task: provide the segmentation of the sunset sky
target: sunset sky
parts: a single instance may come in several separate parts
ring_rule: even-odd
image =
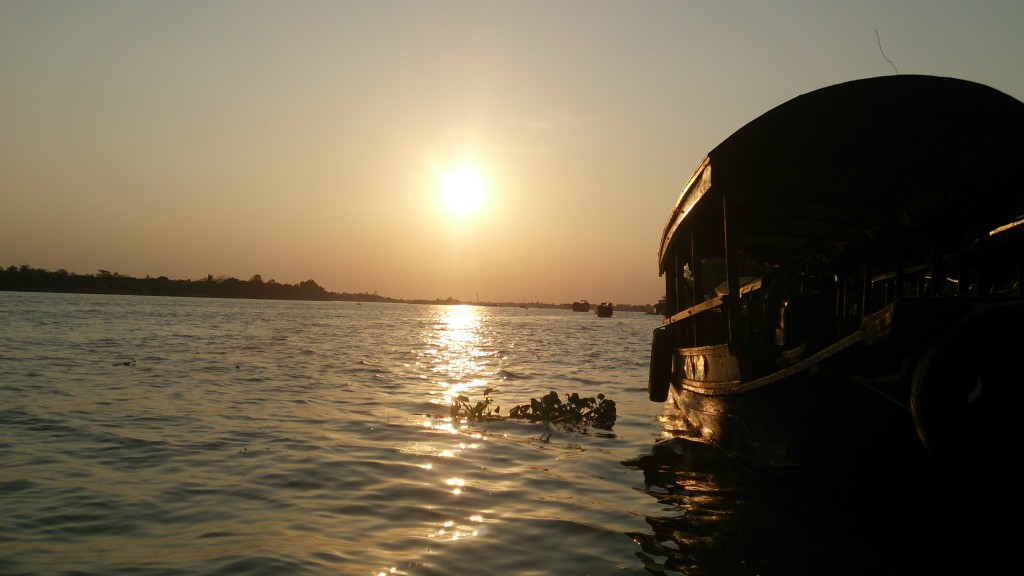
[[[464,301],[653,303],[665,292],[657,268],[658,238],[681,188],[707,152],[749,120],[799,94],[847,80],[895,74],[929,74],[977,81],[1024,100],[1024,1],[951,1],[480,1],[80,1],[2,0],[0,15],[0,264],[91,274],[102,269],[126,275],[200,279],[210,275],[294,283],[309,279],[334,292],[372,292],[396,298],[456,298]],[[478,203],[448,205],[444,197],[463,193],[468,184]]]

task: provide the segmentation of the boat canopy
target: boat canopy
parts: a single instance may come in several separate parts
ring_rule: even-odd
[[[958,246],[1024,216],[1024,103],[990,87],[958,79],[919,75],[897,75],[850,81],[809,92],[775,107],[738,130],[709,153],[686,185],[663,232],[658,267],[662,274],[677,261],[668,257],[682,238],[703,243],[702,252],[724,252],[724,243],[750,259],[769,266],[792,267],[857,260],[857,253],[897,244],[902,252]],[[707,221],[710,229],[728,227],[725,235],[701,234],[700,221]],[[721,251],[706,244],[722,243]]]

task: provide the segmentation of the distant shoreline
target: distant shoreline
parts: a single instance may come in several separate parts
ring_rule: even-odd
[[[274,280],[264,281],[259,274],[245,281],[236,278],[210,275],[202,280],[174,280],[165,276],[137,278],[99,269],[97,274],[76,274],[65,270],[51,271],[24,265],[0,269],[0,291],[67,293],[244,299],[370,302],[444,305],[470,304],[484,306],[571,309],[571,303],[558,304],[533,302],[522,303],[510,302],[464,302],[451,298],[430,300],[420,299],[397,299],[372,293],[338,293],[328,291],[311,279],[295,284],[278,283]],[[653,305],[615,305],[614,310],[648,312],[653,309]]]

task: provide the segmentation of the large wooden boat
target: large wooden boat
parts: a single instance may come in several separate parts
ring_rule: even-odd
[[[571,307],[574,312],[589,312],[591,305],[585,298],[584,300],[576,301],[572,303]]]
[[[1024,239],[1024,103],[988,86],[956,79],[916,75],[900,75],[851,81],[805,93],[761,115],[712,149],[683,188],[661,236],[658,267],[666,286],[665,321],[653,334],[648,392],[652,402],[671,401],[670,412],[688,428],[754,467],[779,471],[826,465],[851,473],[870,465],[919,460],[925,466],[997,475],[1007,454],[1019,448],[1017,420],[1024,405],[1024,308],[1021,285]]]

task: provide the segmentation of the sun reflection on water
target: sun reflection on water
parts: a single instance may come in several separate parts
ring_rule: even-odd
[[[453,520],[447,520],[431,533],[428,537],[455,541],[458,540],[478,536],[483,532],[481,527],[468,524],[460,524]],[[466,522],[482,525],[485,521],[481,515],[472,515],[465,519]]]
[[[446,480],[446,484],[453,487],[452,492],[453,494],[458,495],[462,493],[462,490],[465,484],[465,480],[461,478],[450,478]]]
[[[486,387],[487,381],[478,375],[486,369],[486,353],[483,332],[484,309],[476,306],[460,305],[454,306],[437,307],[433,318],[434,332],[428,336],[430,345],[426,353],[429,363],[429,370],[435,374],[442,389],[439,397],[430,401],[448,406],[458,395],[467,395],[476,389]]]
[[[460,305],[436,308],[425,337],[427,344],[420,358],[421,365],[430,376],[434,386],[427,391],[429,403],[443,407],[442,414],[452,412],[450,416],[435,414],[425,416],[421,425],[441,435],[438,443],[424,446],[418,452],[429,459],[419,467],[436,479],[437,487],[463,503],[451,511],[464,510],[466,499],[473,495],[472,479],[463,475],[458,468],[459,458],[464,451],[482,449],[485,439],[483,434],[472,429],[474,424],[451,409],[461,395],[476,400],[489,387],[494,386],[493,379],[498,370],[489,366],[491,359],[488,350],[492,343],[486,332],[486,308]],[[450,516],[448,520],[430,524],[428,538],[448,542],[465,540],[482,534],[485,521],[482,513],[473,513],[460,518]]]

